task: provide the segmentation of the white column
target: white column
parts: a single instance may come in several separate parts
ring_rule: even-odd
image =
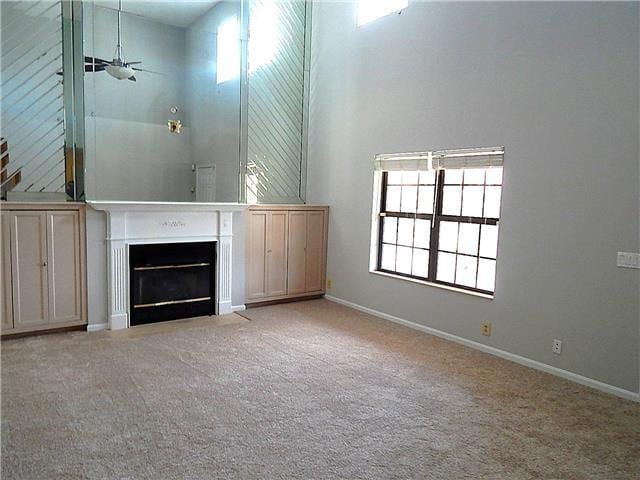
[[[217,288],[218,315],[228,314],[232,312],[232,300],[231,296],[232,274],[232,240],[233,236],[232,227],[232,212],[221,211],[219,214],[219,223],[218,228],[219,236],[217,258],[218,265]]]
[[[107,232],[108,276],[108,315],[109,329],[114,330],[128,328],[129,324],[128,311],[129,297],[128,268],[129,270],[128,251],[126,240],[126,212],[108,212],[107,219],[108,223]]]

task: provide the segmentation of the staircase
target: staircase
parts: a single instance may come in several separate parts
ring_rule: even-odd
[[[22,178],[21,170],[19,169],[8,176],[9,154],[8,144],[6,139],[0,137],[0,153],[1,163],[0,179],[1,187],[0,198],[6,201],[7,193],[12,190],[21,182]]]

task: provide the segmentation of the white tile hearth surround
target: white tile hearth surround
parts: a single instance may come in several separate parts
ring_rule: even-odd
[[[106,212],[107,216],[108,323],[110,330],[129,328],[129,245],[136,244],[217,241],[216,290],[216,314],[227,314],[232,312],[232,256],[233,212],[246,209],[246,205],[233,203],[126,202],[109,201],[88,201],[88,205],[97,210]]]

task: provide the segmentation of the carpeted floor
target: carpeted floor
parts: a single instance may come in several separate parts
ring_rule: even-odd
[[[138,327],[126,332],[70,333],[2,341],[2,479],[105,479],[324,478],[533,479],[640,479],[640,406],[326,301],[318,300],[248,310],[245,320],[235,315],[214,321],[177,322],[159,326]]]

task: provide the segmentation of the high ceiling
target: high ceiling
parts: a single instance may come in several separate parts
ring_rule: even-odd
[[[177,0],[172,1],[144,0],[122,0],[122,10],[128,13],[140,15],[161,23],[182,27],[187,27],[221,0]],[[96,0],[95,5],[114,9],[118,8],[118,0]]]

